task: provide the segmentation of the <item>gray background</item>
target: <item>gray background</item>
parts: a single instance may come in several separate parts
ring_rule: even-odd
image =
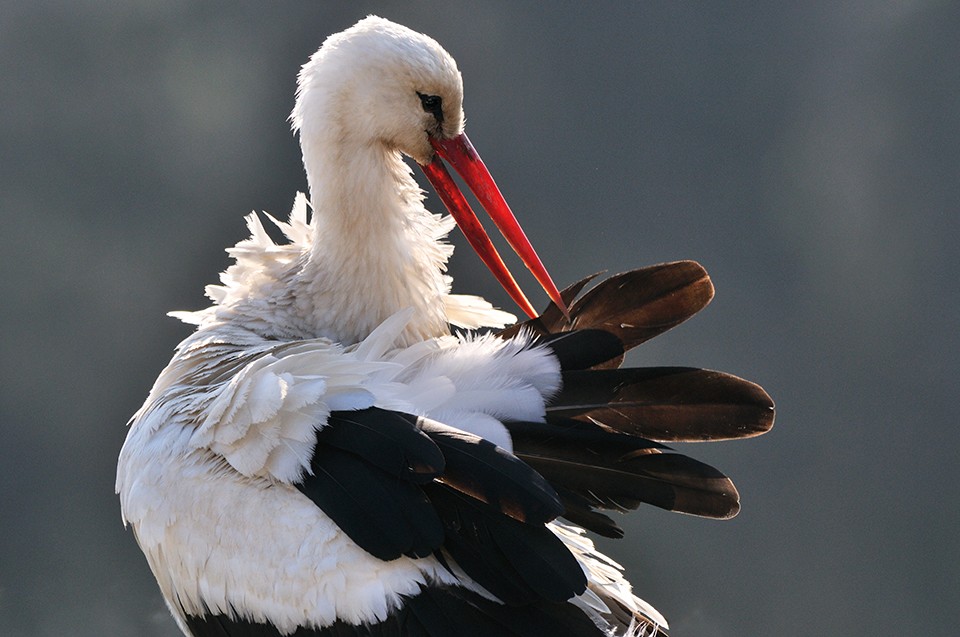
[[[763,439],[687,448],[733,475],[743,495],[743,514],[729,522],[713,522],[646,509],[627,517],[628,539],[603,545],[626,566],[640,594],[667,614],[676,636],[955,634],[960,601],[957,390],[958,240],[960,4],[947,2],[737,3],[375,3],[130,1],[114,3],[79,0],[0,3],[0,337],[2,344],[0,399],[0,636],[175,636],[145,562],[119,518],[112,477],[127,421],[187,328],[163,313],[206,306],[201,290],[229,263],[223,249],[246,235],[241,216],[256,208],[284,215],[305,181],[288,124],[297,69],[327,36],[374,12],[435,36],[457,58],[466,81],[468,131],[558,282],[565,284],[602,268],[614,271],[683,257],[698,260],[711,272],[719,295],[692,321],[644,346],[633,363],[698,365],[728,371],[761,382],[778,402],[778,425]],[[451,265],[459,291],[480,292],[508,307],[510,303],[464,244]]]

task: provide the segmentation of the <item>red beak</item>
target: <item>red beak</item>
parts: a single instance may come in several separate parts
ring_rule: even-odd
[[[430,140],[437,153],[430,164],[421,166],[430,182],[476,252],[515,302],[532,318],[538,315],[510,273],[475,214],[451,177],[442,160],[449,162],[466,183],[513,249],[539,282],[550,298],[566,315],[567,309],[554,283],[503,197],[489,172],[465,134],[450,139]]]

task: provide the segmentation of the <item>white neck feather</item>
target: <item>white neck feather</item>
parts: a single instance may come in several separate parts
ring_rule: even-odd
[[[313,245],[295,284],[297,314],[313,322],[318,334],[346,344],[359,341],[392,314],[408,307],[415,311],[404,337],[410,343],[449,332],[443,300],[450,286],[442,271],[453,248],[442,242],[451,225],[424,210],[421,191],[398,153],[379,144],[351,144],[351,140],[325,133],[326,138],[301,129],[301,140],[314,211]]]

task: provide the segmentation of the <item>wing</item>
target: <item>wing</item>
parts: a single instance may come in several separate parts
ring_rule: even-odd
[[[588,591],[588,571],[571,542],[549,524],[565,512],[561,497],[547,479],[520,458],[480,437],[427,418],[374,407],[360,410],[331,412],[318,437],[309,472],[295,487],[327,515],[361,548],[382,561],[432,557],[461,578],[458,585],[425,585],[401,601],[383,621],[359,623],[341,620],[323,628],[298,628],[293,635],[421,635],[437,637],[456,635],[567,635],[573,637],[598,637],[605,634],[583,606],[569,602],[585,595],[600,600]],[[187,615],[184,622],[195,637],[281,635],[274,626],[239,613]],[[612,613],[610,605],[600,601],[603,612]],[[635,610],[626,611],[632,622]]]
[[[632,596],[618,569],[572,528],[557,523],[558,516],[610,538],[624,535],[608,511],[625,511],[645,503],[669,510],[722,519],[737,514],[740,497],[731,480],[718,470],[667,447],[664,443],[734,439],[762,434],[773,425],[773,402],[759,386],[727,374],[691,368],[618,369],[626,351],[692,316],[709,302],[713,288],[705,271],[690,261],[633,271],[607,279],[575,301],[589,279],[563,291],[571,305],[569,322],[552,304],[539,318],[500,332],[504,349],[495,351],[478,338],[428,350],[427,344],[391,354],[386,341],[360,344],[349,360],[372,366],[361,373],[366,382],[349,380],[350,365],[310,381],[316,360],[270,370],[279,379],[302,372],[298,382],[314,382],[317,395],[266,391],[260,383],[234,396],[272,396],[272,418],[285,411],[305,415],[285,431],[309,431],[286,439],[309,443],[309,449],[295,453],[290,482],[367,554],[387,564],[435,560],[454,580],[424,581],[375,621],[339,619],[324,628],[299,628],[293,635],[598,635],[643,626],[661,634],[665,621],[648,605]],[[195,635],[280,635],[268,623],[240,613],[211,612],[184,620]],[[222,427],[210,441],[231,452],[231,438],[248,441],[259,413],[250,412],[250,427],[237,427],[239,415],[249,412],[228,402],[220,411]],[[546,351],[560,364],[562,388],[543,380],[543,369],[522,358]],[[510,433],[501,447],[475,433],[480,412]],[[286,467],[270,460],[280,446],[275,442],[249,466]],[[509,380],[526,373],[531,377],[523,388]],[[308,354],[293,347],[277,359]],[[328,375],[341,380],[333,393]],[[529,406],[511,411],[512,402]]]
[[[564,512],[558,494],[541,475],[516,457],[484,439],[439,422],[372,407],[358,412],[333,412],[319,438],[311,466],[312,475],[296,485],[365,550],[382,560],[437,554],[443,560],[453,559],[472,579],[503,601],[523,603],[544,599],[561,603],[583,592],[586,582],[577,561],[545,524]]]
[[[604,634],[584,611],[566,602],[584,593],[588,584],[583,567],[563,539],[547,525],[564,511],[560,498],[548,481],[519,458],[481,437],[427,418],[375,407],[358,410],[331,412],[317,437],[308,472],[295,487],[336,523],[350,539],[371,555],[386,562],[404,558],[434,558],[462,578],[459,586],[424,584],[416,594],[405,597],[382,622],[358,623],[342,620],[324,628],[299,628],[293,635],[540,635],[600,636]],[[186,615],[184,622],[194,636],[281,635],[276,627],[240,613],[211,613]]]
[[[184,413],[175,387],[186,386],[204,418],[190,433],[180,481],[174,492],[168,484],[156,536],[147,537],[139,512],[131,518],[156,574],[172,573],[164,588],[184,626],[196,636],[282,634],[326,634],[391,634],[401,626],[404,634],[448,635],[454,618],[466,618],[490,634],[532,634],[549,629],[555,634],[600,635],[596,622],[568,600],[585,594],[589,582],[574,549],[549,524],[564,511],[558,493],[541,475],[506,449],[471,431],[507,432],[497,417],[543,414],[546,394],[556,390],[557,364],[542,348],[529,348],[529,339],[442,339],[397,350],[392,343],[405,325],[402,317],[386,323],[360,345],[346,350],[327,342],[187,343],[169,376],[160,375],[169,409]],[[298,601],[282,597],[287,567],[321,595],[326,581],[349,569],[351,581],[337,588],[336,611],[307,610],[312,620],[297,623],[295,612],[311,597],[297,584]],[[373,404],[446,413],[448,423]],[[147,436],[150,422],[165,418],[162,404],[136,427]],[[314,520],[321,528],[308,539],[301,520]],[[231,546],[238,547],[240,560],[228,557]],[[367,588],[351,602],[355,585]],[[317,560],[317,576],[311,576],[311,560]],[[175,429],[168,435],[183,443]]]
[[[658,368],[618,369],[626,351],[683,322],[708,304],[714,289],[705,270],[693,261],[683,261],[648,267],[610,277],[576,300],[592,276],[566,289],[561,295],[570,306],[568,321],[552,302],[540,317],[502,332],[505,338],[530,330],[561,362],[563,385],[547,405],[545,423],[507,422],[517,454],[548,479],[561,496],[567,519],[607,537],[622,537],[623,531],[601,509],[628,510],[645,503],[669,510],[719,519],[733,517],[739,510],[739,495],[731,480],[716,469],[665,447],[662,443],[741,439],[768,432],[774,421],[774,403],[760,386],[728,374],[693,368]]]

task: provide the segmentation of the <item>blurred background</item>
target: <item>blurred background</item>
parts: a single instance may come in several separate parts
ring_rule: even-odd
[[[288,122],[297,70],[327,36],[374,12],[433,36],[457,58],[465,79],[468,131],[560,286],[600,269],[615,271],[680,258],[699,260],[712,274],[718,297],[695,319],[641,347],[633,364],[704,366],[760,382],[778,402],[777,426],[764,438],[684,449],[730,473],[741,490],[744,511],[729,522],[707,521],[646,508],[623,519],[628,538],[601,545],[625,566],[638,592],[668,616],[675,636],[955,634],[960,592],[958,354],[960,235],[960,4],[922,0],[821,3],[533,2],[244,2],[3,0],[0,4],[0,373],[0,636],[177,636],[133,535],[123,528],[113,487],[115,462],[129,419],[188,328],[164,313],[207,306],[202,291],[229,262],[223,250],[246,235],[242,217],[252,209],[285,215],[305,180]],[[460,292],[479,292],[512,310],[509,301],[456,232],[452,272]]]

